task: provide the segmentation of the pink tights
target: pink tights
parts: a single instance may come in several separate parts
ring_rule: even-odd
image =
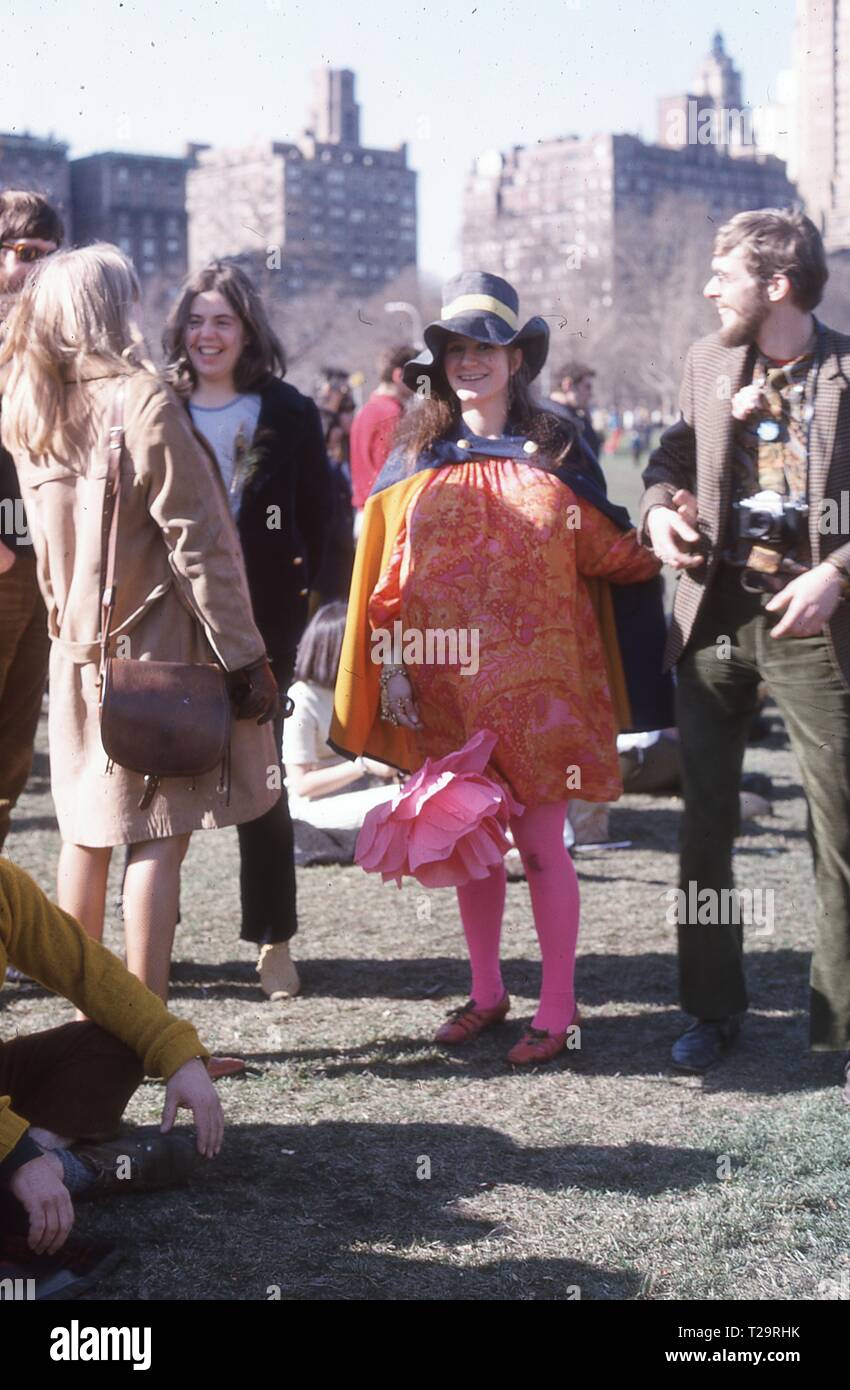
[[[532,807],[511,822],[511,830],[525,868],[542,959],[542,991],[533,1026],[552,1032],[563,1032],[571,1023],[575,1012],[574,969],[579,919],[579,889],[574,867],[563,840],[567,801]],[[457,889],[461,917],[469,951],[472,974],[471,996],[481,1008],[494,1007],[504,995],[499,955],[506,886],[504,862],[486,878]]]

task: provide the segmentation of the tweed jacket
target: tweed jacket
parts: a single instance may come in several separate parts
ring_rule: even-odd
[[[726,348],[715,333],[692,344],[687,356],[680,398],[681,419],[664,432],[643,475],[645,489],[640,508],[639,538],[649,545],[646,523],[649,510],[656,505],[670,506],[673,493],[681,487],[696,493],[700,531],[709,543],[706,564],[679,575],[665,654],[665,669],[669,669],[683,654],[727,543],[732,495],[734,428],[731,403],[736,392],[751,380],[756,347]],[[819,325],[819,365],[809,443],[809,533],[814,566],[832,554],[850,574],[850,390],[850,337]],[[850,605],[841,602],[825,631],[832,660],[844,684],[850,690]]]

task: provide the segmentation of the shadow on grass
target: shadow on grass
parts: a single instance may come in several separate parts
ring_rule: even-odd
[[[577,1044],[539,1071],[563,1077],[567,1104],[571,1076],[634,1079],[657,1078],[660,1084],[725,1094],[777,1095],[821,1089],[840,1082],[840,1054],[809,1053],[804,1021],[800,1018],[776,1018],[753,1013],[747,1016],[740,1041],[716,1068],[700,1077],[677,1073],[670,1066],[670,1047],[686,1025],[678,1010],[664,1015],[643,1013],[585,1017]],[[248,1064],[293,1064],[331,1078],[368,1073],[382,1080],[431,1081],[451,1075],[461,1080],[493,1080],[518,1073],[507,1065],[506,1054],[533,1013],[532,1005],[526,1011],[519,1007],[506,1023],[484,1033],[471,1045],[446,1049],[433,1042],[430,1031],[418,1037],[380,1036],[358,1045],[284,1048],[278,1052],[243,1053]],[[441,1019],[435,1012],[435,1026]]]
[[[609,834],[612,840],[632,840],[631,850],[637,852],[650,851],[677,854],[682,816],[681,802],[675,807],[653,804],[647,799],[636,805],[625,800],[612,805]],[[775,843],[777,836],[777,825],[765,825],[759,820],[747,820],[743,824],[740,838],[750,840],[769,836]],[[771,793],[770,801],[796,801],[801,795],[800,787],[775,785]],[[781,840],[802,840],[807,837],[804,830],[783,824],[781,830]],[[576,855],[578,870],[585,859],[596,859],[604,855],[609,862],[616,862],[616,852],[606,851]],[[746,846],[744,852],[757,853],[757,847]]]
[[[115,1282],[114,1297],[266,1299],[276,1285],[282,1299],[573,1299],[629,1299],[637,1296],[642,1282],[639,1271],[607,1268],[569,1258],[566,1229],[554,1257],[551,1223],[538,1226],[533,1216],[543,1193],[611,1193],[648,1197],[686,1192],[717,1181],[717,1155],[713,1150],[648,1144],[522,1146],[497,1130],[478,1124],[324,1122],[313,1125],[230,1125],[223,1154],[198,1177],[188,1193],[169,1193],[105,1202],[85,1212],[87,1232],[126,1243],[129,1218],[136,1247]],[[494,1258],[502,1241],[530,1222],[536,1233],[526,1237],[529,1258]]]
[[[469,964],[459,956],[433,956],[422,958],[298,958],[305,995],[354,1001],[376,999],[442,999],[465,994],[469,980]],[[580,1001],[593,1006],[624,1002],[674,1006],[678,996],[676,952],[672,950],[631,953],[580,952],[577,964],[577,990]],[[758,950],[753,942],[746,958],[746,972],[752,1000],[760,1006],[789,1011],[806,1004],[806,979],[811,952],[785,948]],[[253,962],[229,960],[218,963],[174,962],[171,976],[173,997],[258,998],[259,986]],[[502,960],[503,976],[508,993],[533,1000],[540,986],[540,958],[509,957]]]
[[[14,814],[8,839],[9,844],[13,843],[15,834],[22,834],[26,832],[43,831],[58,831],[58,824],[55,815],[37,816],[29,816]]]

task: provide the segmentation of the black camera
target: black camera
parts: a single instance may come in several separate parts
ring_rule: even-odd
[[[784,553],[794,551],[807,536],[808,505],[805,501],[788,497],[773,491],[762,491],[753,496],[741,499],[732,504],[735,521],[735,542],[747,544],[756,543],[774,548]]]

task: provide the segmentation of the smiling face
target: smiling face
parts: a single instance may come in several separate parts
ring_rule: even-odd
[[[522,351],[517,348],[510,349],[495,344],[479,342],[469,337],[452,335],[446,344],[443,359],[445,373],[450,389],[456,394],[463,405],[480,405],[501,396],[506,403],[510,375],[521,365]]]
[[[755,278],[747,267],[743,246],[736,246],[728,254],[716,256],[711,263],[712,275],[702,292],[717,308],[721,321],[720,337],[723,344],[728,347],[747,345],[756,341],[760,329],[771,310],[772,302],[767,285]]]
[[[210,290],[195,295],[190,309],[185,336],[185,345],[188,356],[199,383],[232,384],[235,369],[246,343],[245,329],[241,319],[225,297],[219,291]]]

